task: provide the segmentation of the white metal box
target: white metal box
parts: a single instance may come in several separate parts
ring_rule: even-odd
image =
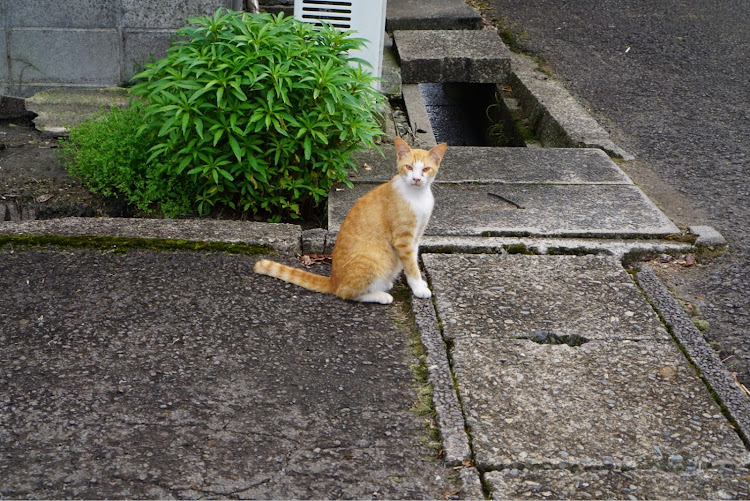
[[[386,0],[295,0],[294,7],[294,17],[301,21],[320,25],[323,21],[341,30],[353,30],[357,32],[355,36],[369,41],[362,50],[351,54],[351,56],[360,58],[368,62],[372,66],[371,71],[374,77],[380,77],[382,72],[382,59],[385,31],[386,9]]]

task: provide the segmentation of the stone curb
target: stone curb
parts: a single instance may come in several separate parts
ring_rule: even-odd
[[[743,393],[714,350],[708,345],[703,336],[667,289],[648,265],[643,265],[637,276],[637,282],[665,323],[691,362],[697,367],[700,376],[720,400],[733,420],[738,432],[746,447],[750,448],[750,399]]]
[[[98,236],[143,239],[161,239],[205,242],[238,243],[265,247],[274,252],[291,255],[301,252],[302,229],[298,225],[219,220],[182,220],[107,218],[80,218],[67,218],[18,222],[8,222],[0,224],[0,235],[76,236]]]
[[[710,226],[702,226],[698,225],[696,226],[690,226],[688,229],[690,233],[697,236],[695,243],[695,247],[722,247],[727,245],[727,241],[717,230]]]
[[[437,144],[435,137],[425,104],[418,84],[404,84],[402,87],[404,104],[406,108],[409,124],[415,139],[415,147],[426,149],[431,148]]]
[[[517,252],[535,254],[587,254],[610,255],[621,261],[646,254],[681,254],[695,251],[694,247],[689,244],[655,239],[644,239],[623,241],[618,239],[554,238],[489,237],[462,237],[440,236],[425,236],[420,246],[420,252],[491,253],[512,253]]]
[[[493,253],[506,254],[510,253],[547,254],[585,254],[610,255],[621,261],[647,254],[683,254],[696,251],[695,246],[685,243],[655,239],[621,240],[617,239],[577,238],[511,237],[487,237],[431,236],[427,235],[420,241],[419,253]],[[336,240],[336,233],[323,230],[327,234],[317,233],[316,239],[305,245],[305,235],[309,232],[319,232],[317,229],[303,231],[303,253],[330,253]]]
[[[455,466],[471,459],[471,451],[467,435],[464,429],[465,423],[462,409],[457,397],[453,382],[450,365],[447,356],[447,350],[439,328],[434,307],[431,301],[413,298],[412,307],[422,344],[427,352],[426,364],[429,372],[429,382],[433,390],[433,400],[442,437],[443,449],[443,459],[448,465]]]
[[[28,111],[25,106],[25,99],[11,96],[0,96],[0,120],[4,120],[29,116],[29,117],[34,115]]]
[[[513,88],[513,94],[519,101],[522,108],[531,122],[535,133],[546,146],[600,148],[611,156],[628,161],[634,160],[634,156],[620,148],[611,140],[610,136],[562,85],[536,70],[536,65],[531,58],[513,53],[512,58],[512,69],[508,84]]]

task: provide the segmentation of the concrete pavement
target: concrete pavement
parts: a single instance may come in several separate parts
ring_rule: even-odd
[[[373,308],[302,290],[251,273],[256,255],[175,251],[132,250],[122,253],[82,249],[11,246],[0,248],[0,389],[0,498],[442,498],[458,491],[455,472],[439,461],[437,446],[430,434],[430,414],[420,414],[415,380],[410,365],[419,365],[419,354],[410,345],[413,330],[400,307]],[[296,259],[274,257],[291,264]]]
[[[697,235],[684,234],[656,208],[605,154],[595,149],[543,148],[539,149],[449,148],[435,187],[437,207],[423,244],[422,263],[434,294],[433,300],[412,299],[402,284],[395,306],[360,305],[309,292],[251,272],[254,261],[272,252],[291,265],[304,240],[318,252],[330,247],[347,209],[359,194],[389,177],[395,163],[392,148],[384,146],[385,160],[370,152],[359,157],[354,189],[331,193],[328,228],[310,234],[293,225],[255,225],[250,223],[71,219],[0,223],[0,296],[2,413],[1,497],[470,498],[750,498],[748,401],[681,318],[679,306],[653,282],[646,266],[635,281],[622,265],[641,254],[696,252]],[[76,238],[90,234],[112,239],[107,250],[90,249]],[[195,252],[199,242],[242,244],[228,252]],[[54,235],[56,247],[38,247],[47,241],[21,235]],[[176,250],[156,251],[162,241],[175,242]],[[523,209],[492,196],[491,191],[519,204]],[[127,242],[129,251],[117,252],[117,244]]]

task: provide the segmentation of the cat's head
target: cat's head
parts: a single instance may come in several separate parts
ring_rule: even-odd
[[[439,144],[428,151],[421,149],[411,149],[408,144],[400,138],[396,136],[395,143],[397,158],[397,162],[399,174],[407,185],[417,187],[429,186],[433,181],[438,170],[442,159],[447,147],[446,143]]]

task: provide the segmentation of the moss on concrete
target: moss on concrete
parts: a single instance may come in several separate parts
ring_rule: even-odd
[[[103,236],[74,236],[52,235],[28,235],[0,235],[0,249],[7,246],[20,247],[29,247],[52,246],[57,247],[102,250],[117,252],[125,252],[136,249],[163,251],[183,251],[220,252],[236,254],[272,254],[271,249],[265,246],[240,243],[196,241],[173,239],[134,238]]]

